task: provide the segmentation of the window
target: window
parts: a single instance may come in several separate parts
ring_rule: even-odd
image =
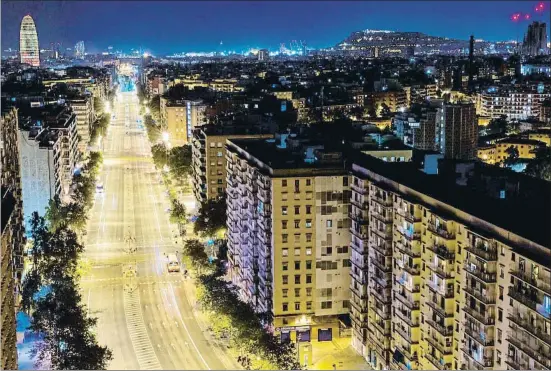
[[[288,241],[288,235],[286,234],[282,234],[282,241],[283,243],[287,243]]]
[[[306,308],[307,310],[311,310],[312,308],[312,302],[306,302]]]
[[[282,187],[287,187],[287,180],[283,179],[285,180],[282,180]]]
[[[311,228],[312,224],[312,220],[308,219],[307,221],[306,219],[306,228]]]
[[[332,302],[330,301],[323,301],[325,302],[321,302],[321,309],[331,309],[332,307]]]
[[[283,220],[282,223],[282,229],[287,229],[287,221]]]
[[[283,289],[282,292],[282,296],[283,298],[287,298],[288,296],[288,289]]]
[[[223,180],[222,179],[218,179],[218,184],[223,184]]]
[[[295,310],[298,311],[300,310],[300,302],[295,302]]]
[[[298,234],[294,234],[294,242],[296,243],[300,243],[300,236],[302,235]]]
[[[296,284],[300,284],[301,282],[300,275],[295,275],[294,278],[294,283]]]
[[[307,233],[306,236],[306,242],[311,242],[312,240],[312,235],[311,233]]]
[[[295,248],[294,251],[294,256],[300,256],[300,248]]]
[[[221,152],[217,152],[217,157],[222,157],[223,155],[223,153]]]
[[[497,340],[500,345],[502,342],[502,330],[498,328],[497,331]]]
[[[311,256],[312,254],[312,248],[308,247],[307,249],[306,247],[306,254],[307,256]]]
[[[296,270],[300,270],[300,268],[301,262],[299,261],[295,261],[294,264],[294,269]]]
[[[501,360],[502,356],[500,351],[496,351],[496,362],[499,367],[501,364]]]
[[[498,321],[501,322],[503,321],[503,310],[500,308],[498,308]]]
[[[345,186],[345,187],[349,185],[349,178],[347,177],[343,177],[343,186]]]
[[[282,306],[282,310],[283,312],[287,312],[288,310],[288,303],[283,303]]]
[[[306,182],[306,186],[310,186],[311,184],[311,179],[307,179]]]
[[[500,286],[499,289],[499,300],[503,300],[503,298],[504,288]]]
[[[327,220],[326,222],[326,226],[327,228],[331,228],[332,226],[332,220]]]
[[[308,205],[306,207],[306,214],[311,214],[311,207],[312,206]]]
[[[296,297],[300,297],[300,288],[295,288],[294,291],[294,296]]]
[[[282,206],[281,209],[282,215],[287,215],[287,206]]]
[[[300,228],[300,220],[295,220],[294,223],[295,228]]]
[[[499,269],[500,271],[500,278],[502,278],[503,280],[504,276],[504,266],[500,265]]]
[[[288,256],[288,250],[289,249],[286,248],[282,249],[282,256],[284,256],[284,257]]]
[[[312,268],[312,262],[311,260],[307,260],[306,263],[306,269],[309,270]]]
[[[307,297],[311,297],[312,295],[312,288],[306,288],[306,295]]]
[[[300,206],[294,206],[294,211],[295,215],[301,214],[300,213]]]
[[[282,283],[284,284],[288,284],[288,275],[283,275],[282,278]]]
[[[349,259],[343,259],[343,267],[351,267],[351,260]]]
[[[343,303],[343,308],[350,308],[350,301],[348,300],[343,300],[342,305]]]
[[[306,274],[306,282],[307,284],[312,283],[312,275],[308,274],[307,276]]]
[[[287,271],[288,269],[288,262],[283,262],[282,265],[282,269],[283,271]]]
[[[295,189],[298,189],[300,185],[300,180],[295,180],[294,183]]]

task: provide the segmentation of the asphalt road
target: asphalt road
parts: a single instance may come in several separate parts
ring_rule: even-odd
[[[81,284],[83,299],[92,315],[98,317],[97,334],[99,344],[106,345],[113,351],[114,359],[109,365],[109,369],[228,369],[227,356],[205,335],[193,313],[194,303],[189,299],[182,273],[167,273],[166,254],[178,251],[180,247],[175,239],[176,228],[170,225],[167,210],[169,206],[168,197],[151,160],[149,143],[145,132],[136,125],[139,109],[137,96],[133,93],[122,93],[113,107],[116,118],[112,122],[102,146],[104,151],[104,163],[100,177],[105,189],[103,194],[97,194],[94,206],[91,212],[87,234],[85,240],[86,250],[84,257],[92,264],[89,272],[84,276]]]

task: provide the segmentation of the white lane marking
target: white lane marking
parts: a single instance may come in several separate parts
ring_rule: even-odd
[[[194,348],[204,364],[208,370],[212,370],[211,369],[207,363],[203,356],[199,350],[184,321],[183,320],[180,310],[177,304],[173,287],[171,283],[169,285],[170,288],[171,298],[173,302],[178,315],[178,317],[186,332]]]

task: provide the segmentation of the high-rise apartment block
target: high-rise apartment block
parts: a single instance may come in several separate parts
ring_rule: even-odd
[[[547,55],[549,52],[547,40],[547,36],[546,23],[542,22],[534,21],[529,25],[526,33],[524,39],[522,47],[523,54],[530,56]]]
[[[19,128],[19,151],[21,167],[21,173],[23,188],[24,213],[26,220],[35,211],[43,215],[50,199],[57,196],[66,201],[69,197],[71,180],[79,157],[75,114],[71,112],[69,108],[61,106],[53,109],[54,113],[39,125],[37,121],[31,118]]]
[[[23,265],[24,228],[21,187],[18,140],[17,132],[18,128],[18,117],[16,108],[3,112],[0,123],[1,191],[1,208],[2,212],[1,221],[1,293],[0,326],[1,343],[0,354],[0,368],[4,370],[17,369],[16,332],[16,321],[15,317],[18,303]]]
[[[532,117],[539,117],[544,101],[551,98],[551,93],[547,92],[539,92],[535,90],[511,90],[501,89],[495,92],[481,92],[477,94],[476,102],[477,114],[481,116],[492,118],[498,118],[505,115],[508,120],[526,120]]]
[[[91,129],[95,119],[95,115],[93,103],[93,98],[90,96],[84,96],[78,99],[73,99],[68,102],[76,115],[76,128],[78,135],[80,138],[78,142],[78,148],[81,154],[85,154],[88,150]]]
[[[166,132],[171,143],[176,146],[186,144],[191,144],[193,136],[193,129],[206,124],[206,105],[200,100],[171,100],[161,97],[160,103],[161,123],[162,129]]]
[[[476,158],[476,154],[478,138],[478,121],[474,104],[468,103],[461,103],[457,104],[445,103],[438,111],[436,115],[436,149],[443,154],[446,158],[462,160],[471,160]]]
[[[276,139],[232,139],[227,141],[227,223],[229,271],[232,281],[239,290],[240,297],[259,312],[271,313],[276,331],[282,340],[313,341],[329,341],[338,334],[338,315],[349,313],[350,297],[349,209],[350,195],[349,175],[345,169],[342,154],[314,144],[302,145],[298,139],[284,136]]]
[[[251,138],[268,138],[274,136],[271,134],[261,134],[262,131],[256,127],[248,126],[223,126],[205,125],[195,129],[193,133],[192,154],[193,178],[194,194],[197,201],[202,203],[210,199],[214,199],[225,195],[227,174],[226,169],[226,139]]]
[[[352,166],[352,203],[351,247],[352,255],[351,314],[353,326],[353,347],[376,369],[549,369],[551,365],[551,256],[548,226],[551,221],[548,207],[549,195],[541,195],[546,206],[535,209],[518,201],[494,199],[457,188],[451,189],[431,176],[405,168],[403,164],[389,164],[366,158],[356,160]],[[523,221],[510,215],[527,217]]]

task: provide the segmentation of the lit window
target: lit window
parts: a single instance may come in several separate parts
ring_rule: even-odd
[[[306,220],[306,228],[311,228],[312,224],[312,221],[310,220]]]
[[[282,255],[284,256],[288,256],[288,250],[289,249],[285,248],[283,249],[282,250]]]
[[[295,248],[294,251],[294,256],[300,256],[300,248]]]
[[[312,254],[312,248],[308,247],[310,248],[306,248],[306,254],[307,256],[311,256]]]
[[[327,228],[331,228],[332,226],[332,220],[327,220],[326,222],[326,226]]]
[[[300,309],[300,302],[295,302],[295,310],[299,311]]]
[[[287,208],[286,206],[282,206],[281,210],[282,214],[283,215],[287,215]]]

